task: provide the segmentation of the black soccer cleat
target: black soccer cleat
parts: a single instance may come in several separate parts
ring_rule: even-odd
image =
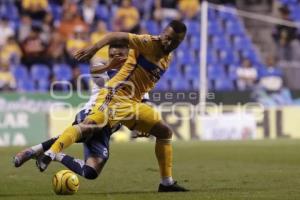
[[[51,163],[52,160],[50,156],[43,154],[41,156],[37,158],[36,163],[36,165],[41,172],[45,171],[50,163]]]
[[[19,167],[23,165],[26,162],[31,159],[35,158],[36,154],[35,153],[31,148],[26,148],[28,149],[25,149],[18,153],[13,157],[13,163],[15,167]]]
[[[177,184],[177,181],[173,181],[175,182],[171,185],[167,186],[161,184],[159,185],[158,192],[185,192],[189,191],[189,190]]]

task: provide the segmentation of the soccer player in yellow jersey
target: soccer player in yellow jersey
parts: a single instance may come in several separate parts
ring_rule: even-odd
[[[161,182],[158,189],[159,192],[175,192],[186,191],[188,190],[180,186],[172,179],[172,158],[173,160],[171,141],[172,135],[172,131],[165,122],[163,122],[159,114],[153,107],[141,102],[143,95],[153,89],[155,85],[167,69],[170,61],[170,53],[177,48],[184,38],[186,33],[186,26],[180,21],[174,20],[169,24],[159,36],[143,35],[138,35],[120,32],[110,33],[106,35],[98,42],[90,47],[83,49],[76,53],[75,58],[80,61],[89,60],[103,47],[117,41],[128,43],[130,49],[128,58],[119,71],[107,84],[106,88],[100,90],[96,103],[91,112],[82,123],[68,127],[51,147],[50,149],[37,160],[37,165],[40,171],[44,171],[57,154],[72,144],[81,139],[89,136],[95,128],[102,127],[108,125],[112,127],[119,122],[132,130],[148,133],[156,137],[155,153],[158,161],[161,177]]]

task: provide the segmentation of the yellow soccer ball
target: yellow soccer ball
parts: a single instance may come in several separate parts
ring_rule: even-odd
[[[76,174],[69,170],[61,170],[54,175],[52,180],[53,190],[57,195],[70,195],[74,194],[78,191],[79,187],[79,180]]]

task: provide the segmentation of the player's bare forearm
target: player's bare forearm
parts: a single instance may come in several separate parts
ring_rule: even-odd
[[[101,64],[103,63],[96,65],[98,64],[91,66],[90,70],[91,74],[99,74],[107,71],[113,69],[118,69],[123,65],[127,58],[126,57],[116,56],[109,60],[110,61],[106,64]]]
[[[129,34],[124,32],[112,32],[114,33],[109,33],[105,35],[102,39],[95,44],[86,48],[83,49],[77,52],[74,57],[79,61],[86,61],[90,59],[95,55],[97,51],[104,47],[104,46],[109,45],[114,42],[118,42],[118,41],[126,43],[130,42],[129,41]]]
[[[109,70],[109,66],[105,65],[92,65],[90,68],[90,73],[93,74],[99,74],[104,73],[104,72]]]

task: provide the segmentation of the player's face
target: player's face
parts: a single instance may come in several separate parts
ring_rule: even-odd
[[[116,48],[117,47],[113,47],[109,49],[109,60],[110,60],[117,56],[120,57],[127,57],[128,55],[128,48],[124,47],[120,47]]]
[[[178,47],[183,40],[185,36],[185,33],[180,33],[180,34],[175,32],[172,28],[168,26],[163,32],[160,36],[162,45],[163,47],[164,52],[169,53]]]

